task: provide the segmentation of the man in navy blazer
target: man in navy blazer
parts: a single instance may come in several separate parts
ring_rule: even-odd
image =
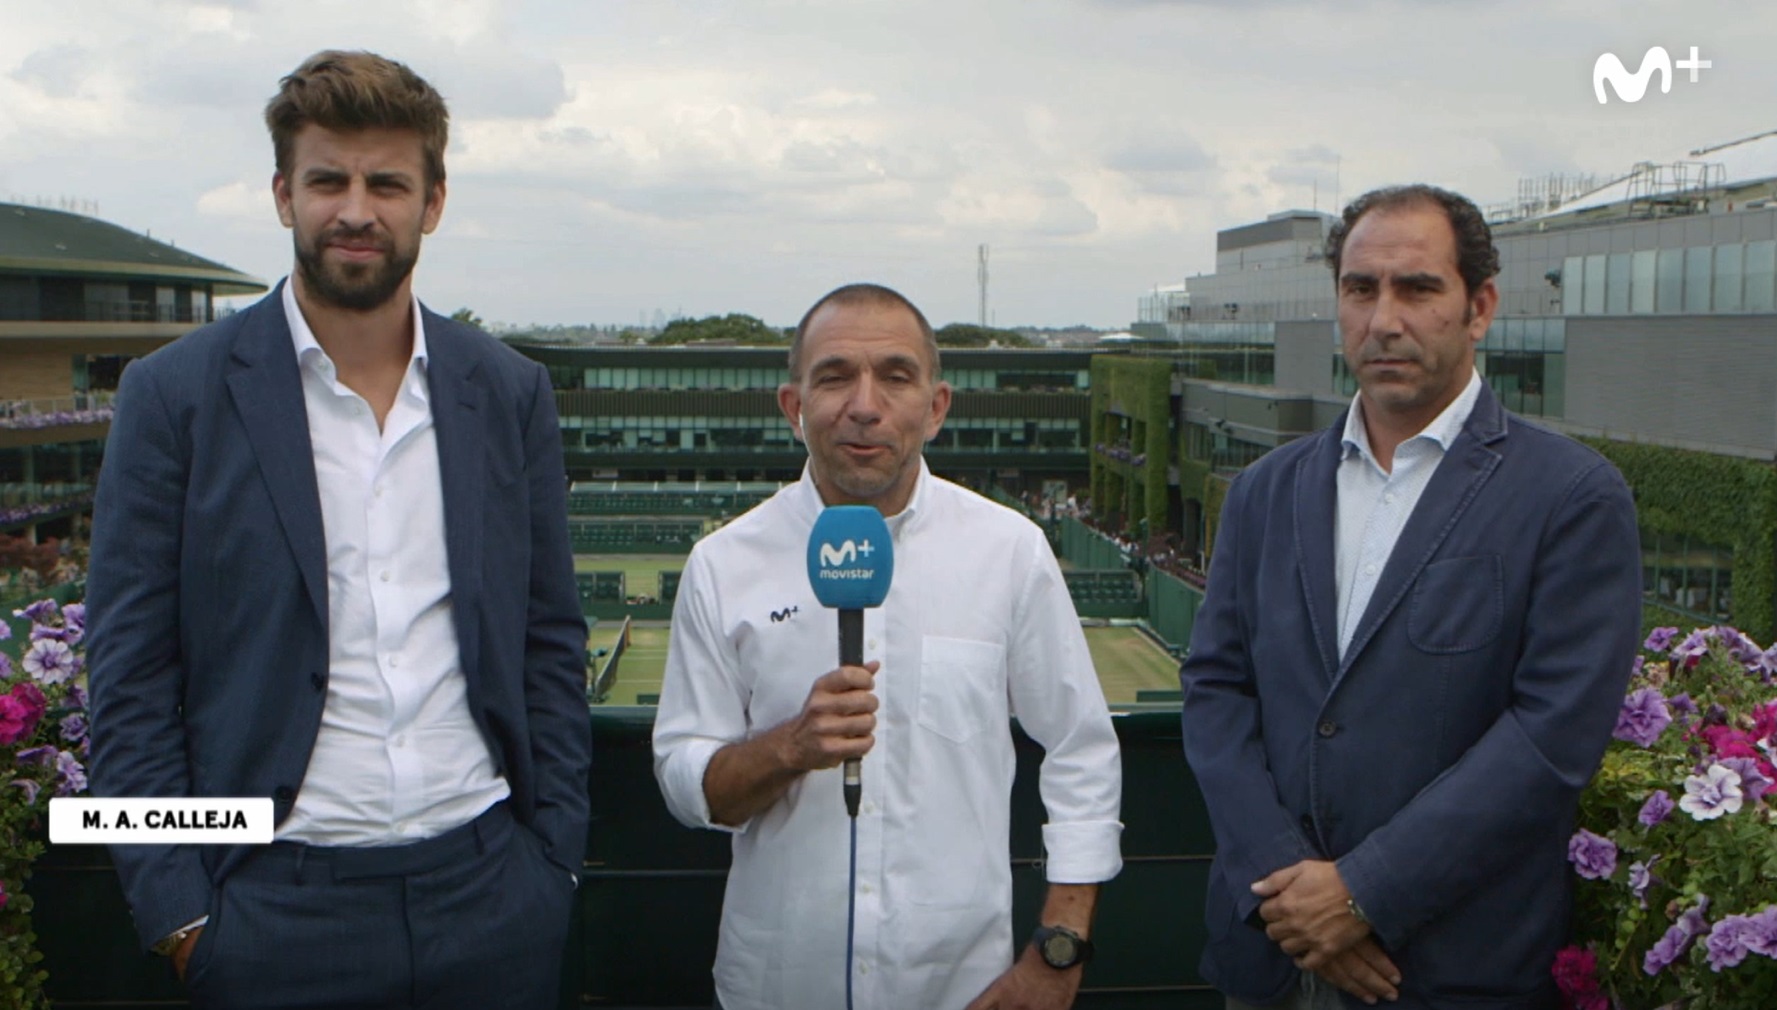
[[[266,112],[279,162],[273,188],[281,221],[295,233],[296,269],[268,298],[135,362],[124,372],[95,507],[89,588],[93,793],[106,796],[270,797],[276,836],[271,846],[116,845],[112,851],[143,945],[169,955],[199,1007],[551,1007],[586,830],[590,731],[584,696],[584,629],[573,578],[559,427],[547,371],[479,331],[424,310],[411,293],[411,268],[443,209],[447,112],[439,94],[404,66],[367,53],[320,52],[287,78]]]
[[[1640,617],[1639,550],[1632,498],[1618,472],[1589,448],[1506,413],[1476,372],[1473,357],[1498,305],[1497,253],[1481,213],[1464,197],[1417,185],[1377,191],[1349,205],[1329,239],[1345,358],[1360,387],[1350,411],[1330,429],[1271,451],[1232,482],[1214,547],[1207,592],[1182,669],[1184,748],[1207,803],[1218,846],[1207,889],[1205,975],[1237,1008],[1255,1004],[1321,1009],[1393,999],[1401,1007],[1538,1008],[1557,1005],[1550,965],[1568,930],[1567,850],[1578,795],[1600,762],[1630,673]]]

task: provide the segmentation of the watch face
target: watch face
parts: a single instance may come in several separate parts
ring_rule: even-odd
[[[1062,933],[1053,933],[1045,939],[1041,951],[1046,962],[1055,967],[1067,967],[1073,964],[1077,956],[1077,948],[1072,938]]]

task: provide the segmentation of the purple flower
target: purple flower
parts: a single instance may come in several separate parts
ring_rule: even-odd
[[[1615,871],[1618,852],[1616,845],[1612,841],[1582,828],[1571,837],[1568,849],[1568,857],[1579,876],[1588,879],[1605,879]]]
[[[1644,748],[1651,746],[1670,724],[1672,720],[1664,698],[1656,688],[1644,687],[1629,694],[1624,700],[1612,735],[1616,738],[1630,742]]]
[[[1740,777],[1742,790],[1747,800],[1756,801],[1769,790],[1773,783],[1761,771],[1755,759],[1743,757],[1729,757],[1719,759],[1721,765],[1732,770]]]
[[[1771,905],[1760,912],[1746,917],[1748,926],[1744,936],[1749,951],[1765,957],[1777,959],[1777,905]]]
[[[77,684],[69,686],[67,698],[67,704],[74,709],[85,710],[89,708],[86,690]]]
[[[1682,914],[1679,918],[1649,950],[1643,960],[1643,970],[1647,975],[1654,976],[1676,961],[1686,953],[1694,940],[1709,928],[1705,917],[1709,904],[1708,896],[1699,896],[1698,904]]]
[[[1648,651],[1658,653],[1664,652],[1670,647],[1672,642],[1678,635],[1678,629],[1674,627],[1660,627],[1654,629],[1643,644],[1643,648]]]
[[[9,639],[12,635],[10,624],[4,620],[0,620],[0,642]]]
[[[11,662],[10,657],[3,653],[0,653],[0,680],[10,679],[13,675],[14,671]],[[0,628],[4,628],[5,624],[0,621]]]
[[[39,600],[20,610],[13,611],[13,617],[28,620],[35,624],[45,624],[54,619],[56,615],[58,606],[55,600],[50,598]]]
[[[52,745],[44,745],[19,751],[15,756],[16,763],[27,766],[34,765],[47,766],[54,763],[58,750]]]
[[[23,665],[26,672],[41,683],[58,684],[70,679],[76,671],[75,657],[69,646],[64,642],[53,639],[41,639],[34,642],[23,656]]]
[[[88,783],[84,768],[73,753],[61,750],[56,756],[56,766],[58,774],[57,796],[68,796],[85,789]]]
[[[1740,775],[1718,762],[1710,765],[1703,775],[1688,776],[1685,781],[1686,795],[1679,800],[1679,807],[1697,820],[1711,820],[1726,814],[1734,814],[1742,808],[1744,796],[1741,788]]]
[[[1696,715],[1698,710],[1694,700],[1686,693],[1682,693],[1667,699],[1667,705],[1670,710],[1686,715]]]
[[[1777,672],[1777,644],[1774,645],[1760,654],[1756,661],[1748,664],[1749,673],[1757,674],[1768,683]]]
[[[86,737],[88,731],[88,727],[85,717],[77,713],[66,716],[60,723],[60,733],[63,740],[70,743],[78,743]]]
[[[1642,908],[1646,908],[1645,892],[1652,882],[1651,867],[1659,860],[1660,856],[1656,855],[1644,863],[1639,861],[1631,864],[1628,873],[1628,881],[1631,891],[1638,900]]]
[[[25,806],[34,805],[39,795],[40,785],[37,781],[27,778],[12,780],[11,785],[18,787],[25,792]]]
[[[1643,971],[1650,976],[1656,975],[1681,957],[1688,949],[1693,939],[1680,925],[1675,924],[1647,951],[1643,961]]]
[[[1751,925],[1746,916],[1730,915],[1717,922],[1707,937],[1707,957],[1712,971],[1719,973],[1725,968],[1739,965],[1749,952],[1748,942]]]
[[[1651,827],[1665,820],[1674,808],[1674,804],[1666,790],[1657,790],[1647,798],[1638,815],[1638,820],[1643,826]]]
[[[1671,655],[1674,660],[1684,661],[1689,665],[1706,653],[1709,648],[1708,639],[1714,634],[1714,629],[1697,629],[1671,650]]]
[[[86,617],[86,606],[81,603],[71,603],[62,608],[63,625],[69,636],[65,640],[72,644],[78,644],[84,637],[84,633]]]

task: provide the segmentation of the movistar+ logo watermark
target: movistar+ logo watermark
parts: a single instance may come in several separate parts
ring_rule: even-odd
[[[1621,102],[1636,103],[1644,96],[1655,75],[1659,76],[1661,93],[1670,93],[1673,69],[1689,71],[1689,83],[1698,83],[1698,71],[1713,68],[1713,61],[1700,59],[1698,47],[1691,45],[1689,59],[1674,62],[1664,47],[1654,46],[1645,53],[1638,69],[1631,73],[1615,53],[1605,52],[1595,62],[1592,75],[1595,95],[1600,104],[1607,104],[1606,83],[1614,91]]]
[[[837,546],[823,542],[818,549],[822,568],[819,575],[823,579],[860,580],[874,578],[875,568],[841,567],[855,564],[860,557],[867,561],[874,550],[868,539],[858,542],[847,539]]]

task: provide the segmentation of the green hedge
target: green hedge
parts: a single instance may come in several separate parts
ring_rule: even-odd
[[[1092,502],[1095,513],[1102,516],[1117,512],[1123,516],[1126,528],[1134,531],[1144,519],[1150,534],[1164,529],[1167,517],[1169,448],[1173,427],[1171,415],[1171,377],[1174,363],[1169,358],[1138,358],[1119,355],[1094,355],[1091,366],[1091,438],[1094,446],[1115,441],[1109,434],[1112,413],[1131,419],[1131,452],[1147,456],[1143,466],[1120,468],[1094,451],[1092,461]]]
[[[1679,449],[1600,439],[1584,440],[1618,467],[1635,493],[1639,524],[1644,533],[1691,536],[1732,549],[1733,623],[1760,642],[1769,642],[1777,631],[1777,471],[1770,463]],[[1687,619],[1674,616],[1673,624]]]

